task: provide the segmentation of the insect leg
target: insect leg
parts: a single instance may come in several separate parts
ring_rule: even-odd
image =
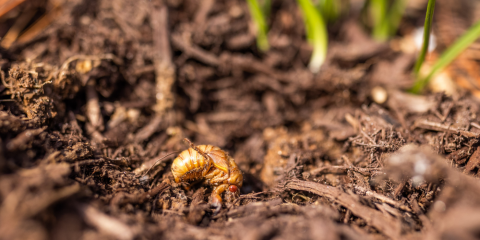
[[[222,171],[218,169],[214,169],[214,170],[208,173],[203,177],[206,179],[212,179],[218,175],[222,173]]]
[[[213,184],[220,183],[228,179],[230,177],[226,174],[222,175],[223,174],[219,174],[215,176],[210,180],[210,184]]]
[[[188,183],[184,182],[182,185],[182,187],[183,187],[185,191],[189,191],[192,187],[193,186],[199,184],[202,180],[203,179],[199,179],[197,180],[196,180],[192,182]]]
[[[223,184],[214,188],[214,189],[210,198],[210,200],[211,206],[215,208],[214,213],[214,215],[218,214],[222,206],[222,201],[221,194],[228,189],[228,184]]]
[[[205,158],[208,159],[207,155],[205,154],[207,153],[205,153],[196,147],[188,138],[184,138],[184,142],[185,140],[189,145],[190,147],[196,151]]]
[[[206,178],[207,175],[213,164],[213,161],[209,158],[207,158],[206,161],[206,163],[202,172],[202,177]]]

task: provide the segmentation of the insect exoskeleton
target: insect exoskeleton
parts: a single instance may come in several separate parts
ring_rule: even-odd
[[[176,183],[189,183],[203,180],[206,185],[214,186],[210,200],[211,204],[217,209],[217,213],[220,210],[222,201],[221,194],[228,189],[232,193],[239,193],[239,190],[243,183],[243,176],[233,158],[231,157],[224,151],[218,147],[210,145],[200,145],[196,146],[187,139],[184,140],[190,144],[190,148],[180,153],[176,159],[174,159],[172,166],[172,173]]]

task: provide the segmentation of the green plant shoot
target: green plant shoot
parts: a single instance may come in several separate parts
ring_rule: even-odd
[[[319,0],[317,4],[317,8],[320,12],[326,22],[334,22],[339,16],[342,9],[342,4],[344,4],[343,1],[339,0]]]
[[[406,6],[406,0],[395,0],[391,6],[388,5],[390,1],[386,0],[370,0],[369,5],[369,13],[372,20],[373,27],[372,32],[374,38],[379,41],[385,41],[396,33],[401,19]]]
[[[271,0],[263,0],[263,3],[261,7],[262,9],[263,15],[264,13],[264,18],[267,19],[270,17],[271,5]]]
[[[436,0],[429,0],[427,7],[427,9],[424,26],[423,38],[423,42],[419,57],[418,58],[414,68],[414,74],[418,77],[419,72],[427,54],[430,40],[430,35],[434,12]]]
[[[265,16],[268,15],[270,10],[270,0],[265,0],[265,3],[260,7],[258,0],[247,0],[248,5],[251,16],[254,23],[257,29],[257,47],[262,51],[267,51],[269,48],[269,44],[267,35],[268,33],[268,27],[266,21],[267,17]]]
[[[426,77],[418,77],[413,87],[410,92],[417,93],[421,92],[428,83],[432,77],[443,69],[447,66],[470,45],[477,39],[480,37],[480,20],[467,30],[467,32],[458,39],[445,51],[442,54],[432,67],[429,73]]]
[[[403,15],[406,8],[407,0],[396,0],[393,4],[388,14],[389,18],[389,23],[390,27],[389,28],[389,32],[390,36],[396,35],[395,34],[400,24]]]
[[[321,66],[324,62],[326,57],[327,50],[328,38],[325,22],[319,11],[314,6],[310,0],[296,0],[299,4],[302,11],[304,17],[304,21],[306,28],[306,33],[308,42],[313,45],[313,50],[309,65],[309,69],[314,73],[318,72]]]
[[[387,40],[390,34],[389,26],[389,22],[386,17],[387,15],[387,10],[388,4],[387,0],[371,0],[370,3],[370,15],[372,19],[373,23],[373,31],[372,33],[374,38],[380,41],[384,41]]]

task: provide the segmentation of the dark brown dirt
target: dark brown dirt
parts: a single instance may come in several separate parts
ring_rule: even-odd
[[[272,48],[266,54],[257,51],[245,1],[143,0],[73,0],[54,5],[24,3],[0,20],[0,34],[4,35],[24,12],[35,10],[36,14],[27,26],[33,26],[7,49],[2,47],[0,65],[3,72],[0,88],[0,239],[475,239],[479,237],[480,217],[480,144],[480,105],[470,92],[463,91],[453,96],[431,93],[424,96],[412,96],[403,91],[413,82],[410,73],[416,56],[396,50],[391,45],[374,42],[360,23],[358,15],[345,16],[330,27],[329,56],[318,75],[311,74],[306,67],[312,50],[305,40],[302,19],[294,1],[273,1],[269,36]],[[195,186],[187,191],[174,182],[170,169],[174,154],[165,158],[167,154],[188,148],[181,140],[187,136],[197,144],[211,144],[228,151],[245,175],[240,198],[225,196],[225,205],[216,216],[208,203],[210,186]],[[410,9],[400,30],[398,38],[422,23],[424,9]],[[439,30],[441,43],[448,45],[457,35],[451,33],[452,21]],[[382,103],[373,102],[372,89],[380,86],[388,93],[388,100]],[[437,12],[438,22],[445,21],[440,14],[453,19],[462,18],[457,14],[461,6],[450,14],[445,6]],[[34,24],[47,15],[54,19],[43,25]],[[470,23],[475,17],[465,15],[465,22]]]

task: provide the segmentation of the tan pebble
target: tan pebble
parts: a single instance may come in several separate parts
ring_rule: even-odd
[[[379,104],[383,104],[387,99],[388,95],[386,90],[383,88],[379,86],[375,86],[371,91],[371,96],[374,101]]]

